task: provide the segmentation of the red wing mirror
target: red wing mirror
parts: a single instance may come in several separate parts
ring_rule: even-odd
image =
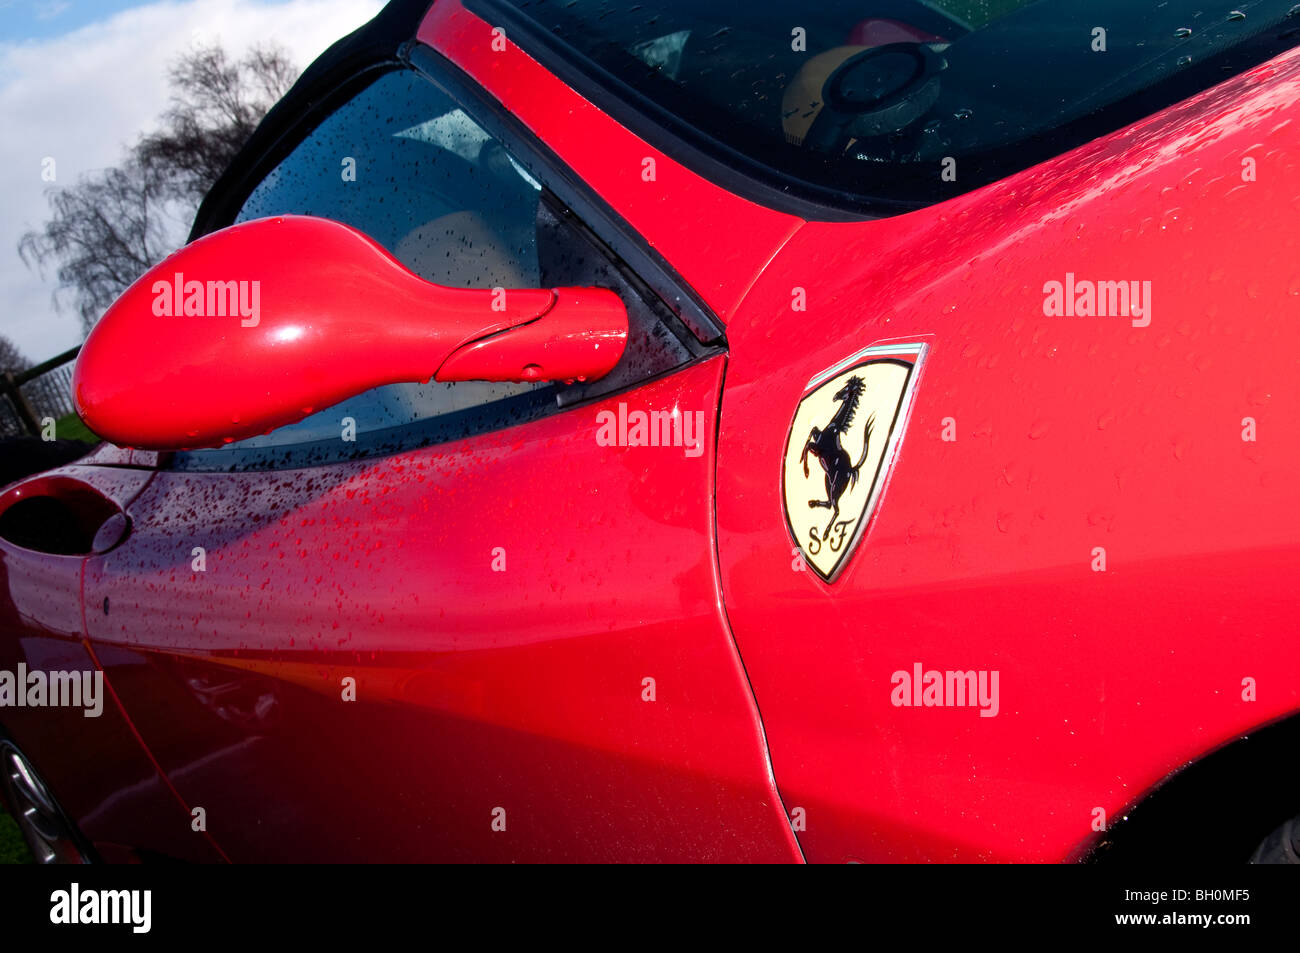
[[[78,413],[95,433],[123,447],[169,449],[214,446],[266,432],[375,387],[400,382],[453,381],[552,381],[599,378],[613,369],[624,351],[628,328],[626,308],[614,292],[593,288],[463,290],[436,285],[417,277],[365,234],[338,222],[306,216],[283,216],[252,221],[212,233],[178,250],[131,285],[107,311],[83,344],[74,372],[73,391]]]

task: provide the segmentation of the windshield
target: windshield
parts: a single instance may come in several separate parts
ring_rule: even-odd
[[[739,171],[767,192],[755,197],[772,205],[773,194],[799,197],[819,206],[874,213],[901,211],[970,190],[1078,145],[1188,96],[1296,44],[1300,30],[1300,6],[1293,0],[1239,0],[1235,3],[1175,0],[832,0],[804,5],[766,0],[642,0],[470,0],[468,5],[514,25],[526,48],[545,46],[562,55],[565,68],[598,82],[574,85],[666,152],[687,163],[700,158],[705,175]]]

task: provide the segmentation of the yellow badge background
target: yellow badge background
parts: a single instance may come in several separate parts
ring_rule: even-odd
[[[881,460],[889,447],[913,366],[885,359],[855,365],[817,386],[800,402],[787,441],[783,477],[784,506],[789,526],[807,561],[825,578],[831,580],[856,545],[859,531],[879,475]],[[811,453],[807,457],[809,476],[805,477],[800,458],[813,426],[825,430],[842,405],[835,396],[852,376],[861,377],[866,387],[850,426],[839,442],[853,463],[861,456],[867,419],[874,413],[875,417],[869,451],[859,471],[858,481],[840,496],[840,513],[828,542],[812,539],[814,528],[819,540],[834,512],[830,509],[809,507],[809,499],[826,500],[825,472],[818,458]]]

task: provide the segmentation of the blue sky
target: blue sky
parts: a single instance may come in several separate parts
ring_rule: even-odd
[[[137,0],[0,0],[0,42],[17,42],[56,36],[82,26],[105,19],[122,10],[141,5]]]

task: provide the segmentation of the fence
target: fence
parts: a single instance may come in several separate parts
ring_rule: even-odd
[[[75,347],[29,369],[17,373],[7,372],[0,374],[0,436],[41,435],[41,421],[48,417],[57,421],[74,412],[71,388],[72,364],[79,351],[79,347]]]

